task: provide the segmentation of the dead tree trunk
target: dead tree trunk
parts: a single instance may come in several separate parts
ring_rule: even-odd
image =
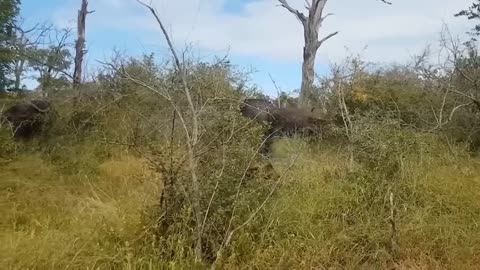
[[[306,1],[306,8],[308,11],[308,17],[299,11],[294,9],[288,4],[286,0],[279,0],[282,7],[283,7],[296,16],[296,17],[302,24],[304,31],[304,42],[302,72],[302,80],[300,92],[300,104],[303,105],[307,104],[309,99],[313,96],[313,87],[315,71],[314,68],[316,55],[319,48],[324,42],[339,33],[338,32],[334,32],[319,40],[319,31],[325,18],[329,16],[330,14],[323,15],[323,11],[328,0],[310,0]]]
[[[85,48],[85,44],[86,40],[85,38],[86,18],[87,14],[92,13],[87,10],[88,6],[88,0],[82,0],[81,8],[78,12],[77,27],[77,35],[78,35],[75,48],[76,49],[75,62],[73,81],[74,86],[81,84],[82,78],[82,68],[84,56],[86,52]]]
[[[15,91],[20,91],[21,89],[21,83],[22,75],[24,71],[25,61],[27,60],[23,59],[21,59],[15,62],[14,73],[15,78],[14,87]]]
[[[300,105],[307,105],[313,94],[313,86],[315,73],[314,68],[316,55],[319,48],[325,41],[338,34],[338,32],[331,33],[320,40],[318,40],[319,36],[319,31],[324,21],[330,14],[323,15],[324,8],[328,0],[305,0],[305,7],[308,12],[308,17],[301,12],[291,7],[286,0],[278,0],[281,6],[288,10],[291,13],[301,22],[304,30],[304,43],[302,74],[302,80],[300,92]],[[389,1],[383,0],[378,0],[387,4],[391,4]]]
[[[17,57],[14,62],[14,78],[15,76],[14,85],[14,89],[15,91],[19,91],[21,86],[21,78],[24,71],[24,68],[26,60],[23,56],[24,55]],[[26,44],[25,39],[25,32],[24,32],[20,29],[17,30],[19,36],[17,41],[16,48],[17,52],[19,52],[24,53],[25,51]]]

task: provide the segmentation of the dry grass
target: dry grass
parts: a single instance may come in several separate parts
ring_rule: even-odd
[[[300,152],[301,160],[290,174],[290,182],[270,205],[268,219],[261,222],[264,230],[250,247],[254,250],[255,254],[239,252],[232,257],[228,268],[235,269],[255,268],[262,269],[478,269],[480,260],[480,239],[478,223],[480,219],[480,161],[461,155],[453,155],[444,149],[424,154],[420,163],[417,159],[405,160],[403,178],[388,186],[395,192],[395,203],[398,244],[398,254],[394,257],[390,249],[391,228],[388,221],[389,213],[387,190],[382,190],[380,186],[371,185],[371,181],[376,181],[372,172],[364,171],[348,174],[345,168],[346,156],[344,152],[327,145],[308,147],[303,143],[287,140],[277,146],[277,157],[286,157]],[[238,246],[237,250],[248,250]]]
[[[107,161],[97,167],[97,176],[75,175],[67,175],[57,172],[56,167],[37,156],[22,156],[1,169],[0,175],[2,188],[1,199],[2,229],[0,235],[0,269],[61,269],[94,268],[128,264],[131,251],[130,246],[141,229],[142,217],[145,210],[158,200],[160,177],[150,170],[143,160],[129,156],[120,156]]]
[[[372,183],[378,180],[364,170],[353,175],[346,172],[346,156],[340,148],[328,145],[311,146],[297,140],[285,140],[276,144],[274,159],[277,169],[288,164],[292,156],[300,155],[296,164],[288,174],[288,180],[268,204],[266,211],[242,231],[235,240],[224,265],[225,269],[386,269],[477,269],[480,264],[480,237],[478,225],[480,221],[480,161],[461,155],[453,155],[442,149],[422,153],[421,162],[417,159],[405,160],[401,182],[391,186],[395,188],[399,254],[394,258],[389,249],[390,229],[388,218],[389,208],[383,197],[387,190],[370,191],[377,189]],[[23,155],[0,166],[1,193],[0,269],[157,269],[161,268],[192,269],[189,258],[172,262],[162,261],[153,235],[149,235],[144,217],[157,202],[161,187],[161,176],[151,170],[145,161],[125,153],[121,153],[98,163],[93,170],[92,174],[68,173],[56,162],[52,163],[44,157],[32,154]],[[170,244],[181,252],[191,248],[183,245],[179,242]],[[76,159],[90,157],[78,155]]]

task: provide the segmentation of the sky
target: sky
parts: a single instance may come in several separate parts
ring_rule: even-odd
[[[222,57],[228,54],[230,61],[241,69],[254,72],[251,76],[252,82],[260,87],[266,94],[275,95],[277,89],[272,82],[272,78],[280,90],[289,92],[300,87],[303,39],[303,30],[297,19],[286,10],[278,6],[278,0],[146,0],[154,6],[167,28],[177,49],[181,50],[188,46],[196,57],[208,60],[215,56]],[[380,63],[405,63],[429,44],[434,48],[438,43],[440,32],[445,23],[454,35],[462,35],[472,27],[472,22],[452,15],[469,6],[473,0],[391,0],[392,5],[386,5],[377,0],[329,0],[324,13],[334,13],[324,23],[320,31],[320,37],[339,30],[338,35],[327,41],[318,51],[316,66],[316,73],[323,74],[328,72],[330,64],[343,60],[347,55],[361,53],[364,60]],[[139,55],[143,52],[166,56],[168,52],[164,39],[156,22],[149,12],[134,0],[89,0],[89,9],[96,11],[87,17],[87,63],[94,65],[97,60],[107,60],[114,48],[131,55]],[[71,27],[75,30],[75,20],[81,0],[22,0],[21,15],[28,26],[38,22],[49,21],[59,27]],[[304,12],[304,0],[288,0],[291,6]]]

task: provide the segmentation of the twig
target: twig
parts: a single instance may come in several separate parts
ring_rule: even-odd
[[[197,172],[197,160],[195,150],[198,140],[199,133],[198,114],[193,101],[187,81],[187,74],[185,65],[182,65],[180,61],[168,34],[162,22],[153,7],[144,3],[140,0],[136,1],[149,10],[155,18],[163,33],[175,62],[177,68],[181,75],[185,95],[187,99],[191,112],[191,119],[192,121],[191,134],[188,128],[181,112],[177,109],[175,104],[172,101],[171,104],[175,110],[184,127],[185,133],[187,140],[188,157],[192,183],[192,189],[193,191],[191,195],[192,204],[195,214],[196,230],[195,256],[197,261],[201,261],[202,257],[202,217],[200,209],[200,202],[201,194]]]
[[[393,192],[390,192],[389,195],[390,211],[390,215],[389,220],[391,228],[390,243],[391,254],[396,260],[396,258],[398,254],[397,233],[397,228],[395,218],[394,196]]]

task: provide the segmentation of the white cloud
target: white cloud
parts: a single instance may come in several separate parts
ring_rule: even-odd
[[[368,44],[368,48],[364,55],[369,61],[402,61],[412,53],[419,51],[428,43],[435,43],[444,22],[448,24],[454,33],[461,34],[470,29],[470,24],[463,18],[454,18],[453,14],[470,5],[471,0],[392,0],[393,6],[386,5],[377,0],[330,0],[325,10],[336,14],[327,19],[321,31],[323,35],[337,30],[341,33],[330,40],[320,49],[318,61],[323,62],[340,60],[345,54],[345,46],[357,53]],[[226,0],[151,0],[173,36],[176,44],[180,46],[190,42],[198,47],[212,51],[225,51],[229,49],[231,54],[251,56],[288,62],[301,62],[303,39],[302,28],[292,14],[277,6],[277,0],[256,0],[248,2],[240,14],[224,13],[223,6]],[[125,30],[134,33],[141,43],[147,45],[157,44],[162,41],[157,24],[149,13],[133,0],[99,0],[91,2],[92,9],[97,11],[89,17],[89,31]],[[68,9],[57,12],[57,21],[65,23],[65,17],[75,18],[76,6]],[[290,0],[293,7],[302,8],[304,0]]]

